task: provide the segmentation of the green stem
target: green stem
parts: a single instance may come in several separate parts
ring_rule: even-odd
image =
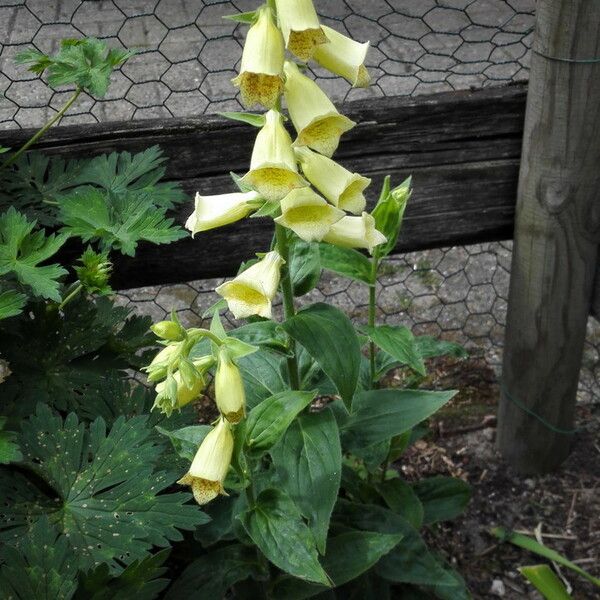
[[[0,165],[0,169],[6,168],[12,164],[26,151],[34,144],[56,123],[60,120],[77,99],[82,92],[82,88],[78,87],[74,93],[60,110],[40,129],[16,152],[9,157],[5,162]]]
[[[369,327],[374,327],[376,320],[376,296],[377,274],[379,263],[379,257],[376,249],[371,260],[371,267],[369,291],[368,323]],[[376,368],[375,358],[376,354],[376,348],[374,343],[370,341],[369,346],[370,378],[370,387],[372,390],[375,386]]]
[[[195,344],[197,340],[203,337],[207,337],[212,341],[218,346],[222,345],[223,341],[216,335],[209,330],[201,328],[193,328],[188,331],[188,341],[191,340],[191,345]]]
[[[59,305],[59,310],[64,308],[64,306],[70,302],[72,300],[80,293],[83,288],[83,285],[79,283],[75,285],[75,286],[62,301]]]
[[[283,298],[284,316],[286,321],[296,315],[294,303],[293,291],[289,268],[289,248],[286,228],[276,223],[275,225],[276,247],[279,254],[285,262],[281,271],[281,286]],[[298,366],[297,362],[295,342],[292,338],[288,336],[288,343],[291,354],[287,359],[287,364],[291,388],[296,390],[300,389],[300,383]]]

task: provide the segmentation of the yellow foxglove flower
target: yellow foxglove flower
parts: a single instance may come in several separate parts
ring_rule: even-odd
[[[258,104],[270,109],[274,106],[283,90],[283,67],[285,52],[284,40],[280,31],[273,20],[270,8],[265,5],[258,9],[258,16],[256,21],[249,29],[245,43],[242,57],[240,74],[231,81],[239,87],[243,104],[248,108]]]
[[[352,217],[347,216],[336,223],[332,225],[328,233],[324,238],[325,241],[335,245],[353,248],[366,248],[372,255],[374,247],[385,242],[387,238],[375,228],[375,220],[369,213],[363,212],[361,216]]]
[[[168,383],[165,381],[158,383],[156,387],[157,397],[157,406],[164,411],[170,409],[171,411],[175,408],[182,408],[198,397],[204,388],[205,382],[202,377],[197,377],[194,381],[192,387],[187,387],[183,380],[179,371],[177,371],[173,376],[177,385],[177,401],[175,406],[165,406],[165,402],[160,399]]]
[[[197,192],[195,199],[195,208],[184,226],[194,234],[205,231],[235,222],[245,217],[254,209],[258,208],[260,196],[257,192],[252,191],[244,193],[235,193],[207,196],[202,196]]]
[[[322,193],[325,198],[335,206],[345,211],[360,215],[366,205],[366,200],[363,193],[371,182],[371,180],[356,173],[352,173],[331,159],[316,153],[303,146],[295,148],[297,158],[300,163],[303,173],[310,183]]]
[[[283,34],[286,46],[293,54],[303,61],[308,61],[313,55],[317,47],[329,42],[319,22],[312,0],[276,0],[276,5],[279,23]]]
[[[221,494],[226,495],[223,484],[229,468],[233,451],[234,441],[229,422],[220,418],[218,423],[207,435],[202,442],[195,456],[187,474],[178,481],[179,484],[191,486],[194,497],[197,503],[201,505],[206,504]]]
[[[251,266],[232,280],[225,283],[216,288],[216,292],[226,299],[229,308],[236,318],[245,318],[253,315],[257,315],[267,318],[271,318],[272,300],[277,292],[280,278],[280,268],[284,259],[275,251],[270,251],[260,261]]]
[[[369,42],[360,43],[326,26],[321,26],[329,40],[328,44],[319,45],[316,49],[313,58],[323,67],[335,74],[345,78],[355,87],[368,87],[370,82],[370,75],[364,64],[369,47]]]
[[[340,114],[327,96],[314,81],[301,73],[295,63],[286,60],[284,67],[286,77],[285,88],[285,97],[289,113],[297,133],[296,145],[309,147],[331,158],[337,148],[342,134],[354,127],[355,123],[345,116]]]
[[[253,188],[265,199],[271,201],[279,201],[293,189],[305,186],[307,183],[298,173],[296,162],[291,143],[291,139],[282,122],[282,115],[277,111],[271,110],[266,113],[266,121],[256,137],[251,159],[250,171],[242,178],[242,182]]]
[[[274,219],[277,223],[290,229],[306,242],[321,241],[329,230],[332,224],[340,220],[345,213],[327,202],[310,188],[306,188],[291,191],[281,202],[282,215]]]
[[[178,360],[178,354],[181,348],[181,344],[170,344],[157,353],[157,354],[148,366],[143,369],[148,373],[148,380],[152,382],[161,380],[166,376],[171,362]]]
[[[243,381],[238,367],[232,361],[226,348],[221,347],[219,354],[218,364],[215,376],[215,395],[217,407],[223,416],[231,423],[237,423],[242,420],[245,414],[245,393]]]

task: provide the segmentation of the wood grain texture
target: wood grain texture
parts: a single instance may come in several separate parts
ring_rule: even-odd
[[[499,415],[498,445],[503,455],[513,467],[524,473],[542,473],[556,468],[568,454],[573,436],[558,432],[553,429],[569,430],[573,428],[576,394],[587,320],[590,308],[600,233],[600,205],[598,194],[600,187],[600,64],[589,64],[589,58],[600,57],[600,3],[584,0],[541,0],[537,6],[537,31],[531,68],[515,228],[515,239],[504,357],[503,392]],[[588,63],[568,62],[547,57],[588,60]],[[548,426],[526,412],[532,411],[547,422]]]
[[[348,103],[343,111],[359,124],[345,135],[335,158],[349,168],[374,179],[368,194],[371,203],[376,198],[383,176],[389,172],[396,183],[412,173],[415,193],[406,212],[404,228],[397,247],[398,251],[509,238],[512,232],[526,93],[524,85],[470,92],[457,92],[411,98],[386,98]],[[166,179],[180,181],[190,196],[197,191],[208,194],[232,191],[234,187],[227,173],[232,170],[243,174],[247,168],[256,129],[215,116],[192,118],[60,127],[51,131],[37,147],[43,151],[68,157],[89,156],[116,150],[139,151],[158,143],[170,159]],[[117,287],[132,287],[228,275],[236,271],[240,262],[268,246],[272,232],[272,222],[260,219],[247,219],[234,225],[197,236],[195,240],[185,240],[171,246],[141,245],[135,259],[118,258],[115,265],[115,283]],[[15,147],[27,139],[29,132],[17,131],[0,133],[0,144]],[[192,209],[191,199],[175,215],[178,222],[183,223]]]

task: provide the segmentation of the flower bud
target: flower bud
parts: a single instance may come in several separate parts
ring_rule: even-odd
[[[372,255],[374,247],[385,242],[387,238],[375,228],[375,220],[370,214],[363,212],[361,216],[353,217],[347,216],[331,226],[329,231],[323,240],[329,243],[340,246],[354,248],[366,248]]]
[[[227,300],[228,307],[237,319],[245,318],[253,315],[257,315],[267,318],[271,318],[271,312],[272,300],[276,294],[280,278],[280,268],[283,261],[279,254],[275,251],[270,251],[259,262],[255,263],[232,280],[225,283],[216,288],[216,292]]]
[[[217,407],[225,419],[234,424],[239,422],[245,416],[245,392],[242,378],[239,369],[230,358],[229,352],[226,347],[221,347],[219,354],[218,364],[215,376],[215,395]]]
[[[151,326],[151,330],[160,338],[171,341],[179,341],[183,340],[186,334],[184,329],[177,323],[173,321],[162,321]]]
[[[270,110],[265,115],[265,124],[259,132],[256,138],[251,159],[250,171],[240,180],[254,189],[264,198],[269,201],[279,201],[293,189],[306,186],[307,182],[299,175],[294,154],[291,143],[291,139],[282,122],[282,116],[278,111]]]
[[[195,197],[195,209],[186,222],[185,227],[192,232],[192,236],[199,232],[205,231],[235,222],[243,218],[260,205],[260,195],[256,192],[251,192],[204,196],[197,193]]]
[[[257,19],[248,32],[244,46],[242,57],[240,74],[231,81],[239,87],[243,104],[249,108],[259,103],[266,108],[273,108],[283,90],[283,78],[282,74],[285,52],[284,40],[280,31],[273,21],[270,8],[265,5],[257,10]]]
[[[389,176],[385,180],[381,196],[377,204],[372,212],[378,230],[382,232],[386,237],[387,241],[379,250],[380,255],[385,256],[392,252],[396,244],[407,204],[411,194],[411,178],[406,179],[403,183],[391,190],[389,188]]]
[[[324,199],[314,192],[310,187],[291,191],[281,202],[282,215],[274,219],[275,222],[290,229],[306,242],[321,241],[329,230],[332,224],[344,217],[344,212],[327,203]]]
[[[335,206],[343,210],[356,214],[360,214],[366,206],[366,200],[363,193],[372,181],[356,173],[352,173],[331,159],[314,152],[306,147],[302,146],[295,149],[296,156],[301,166],[303,173],[310,183],[322,193],[325,198]]]
[[[300,72],[296,64],[287,60],[283,68],[286,76],[285,89],[285,97],[289,114],[297,133],[296,145],[309,147],[324,155],[331,157],[337,148],[342,134],[354,127],[355,123],[345,116],[340,114],[327,96],[314,81]]]
[[[314,59],[323,67],[335,74],[345,78],[355,87],[368,87],[370,82],[370,76],[364,64],[369,47],[369,42],[360,43],[346,36],[327,26],[321,26],[330,43],[318,46],[315,50]]]
[[[308,61],[313,55],[317,47],[329,42],[319,22],[312,0],[276,0],[278,18],[287,49],[304,62]]]
[[[198,374],[191,381],[191,387],[185,383],[180,371],[177,371],[172,378],[157,384],[156,388],[157,396],[155,402],[155,406],[168,416],[171,414],[174,409],[179,409],[185,406],[197,398],[205,387],[205,382],[203,377]]]
[[[224,481],[230,466],[233,451],[234,441],[229,423],[223,419],[219,419],[218,424],[209,432],[200,445],[187,474],[178,481],[179,485],[190,485],[195,499],[200,506],[206,504],[221,494],[226,495],[223,486]]]

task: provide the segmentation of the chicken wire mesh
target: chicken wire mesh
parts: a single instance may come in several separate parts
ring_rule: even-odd
[[[13,61],[15,54],[32,45],[44,52],[55,52],[62,37],[96,36],[112,45],[138,49],[138,53],[115,74],[108,96],[100,101],[85,96],[62,124],[186,116],[240,109],[237,92],[229,80],[235,76],[243,43],[244,27],[221,17],[255,8],[258,0],[0,0],[0,129],[40,126],[62,105],[69,90],[54,91]],[[527,79],[536,0],[314,0],[324,23],[361,41],[372,41],[367,63],[373,79],[371,88],[354,90],[342,80],[316,68],[313,72],[319,83],[336,102],[369,97],[415,95],[504,84]],[[489,244],[433,250],[392,257],[379,280],[378,304],[379,318],[389,324],[407,324],[417,333],[425,333],[461,342],[491,368],[492,376],[499,374],[504,334],[511,251],[511,243]],[[173,308],[187,325],[202,323],[202,314],[216,299],[213,289],[223,280],[201,280],[181,284],[123,291],[118,301],[160,321]],[[326,300],[346,310],[358,323],[366,320],[367,290],[359,284],[325,274],[318,288],[303,300]],[[578,396],[584,401],[600,401],[600,325],[590,318]]]
[[[235,88],[230,83],[240,59],[245,27],[222,17],[256,8],[258,0],[0,0],[0,128],[41,126],[64,102],[67,91],[53,91],[33,74],[14,64],[14,55],[31,45],[44,52],[55,52],[62,37],[96,36],[114,46],[134,48],[139,52],[115,74],[108,96],[100,101],[85,96],[64,120],[63,124],[195,115],[241,108]],[[352,90],[348,84],[320,69],[313,70],[321,86],[337,101],[369,97],[412,95],[487,86],[526,79],[533,28],[535,0],[315,0],[316,7],[324,23],[361,41],[372,41],[367,63],[374,83],[369,89]]]

